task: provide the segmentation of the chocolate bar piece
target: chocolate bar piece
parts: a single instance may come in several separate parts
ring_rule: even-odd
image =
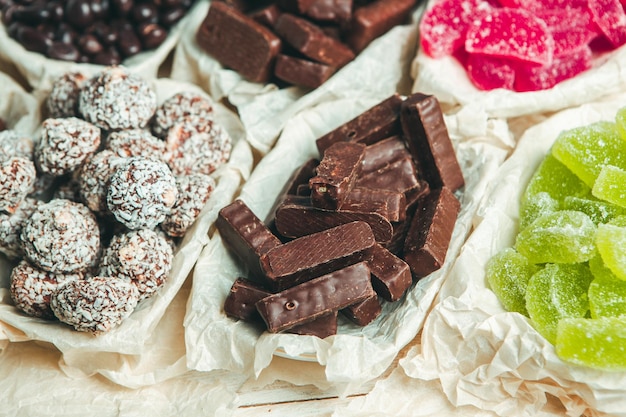
[[[257,283],[240,277],[232,285],[229,293],[226,298],[224,305],[224,310],[227,315],[231,317],[246,321],[252,321],[260,319],[256,305],[257,301],[271,294],[271,293]]]
[[[225,243],[244,263],[254,276],[263,276],[259,261],[260,256],[273,248],[281,245],[281,242],[249,208],[242,200],[236,200],[231,203],[220,210],[215,224],[221,236]]]
[[[291,238],[297,238],[326,230],[340,225],[358,221],[368,223],[377,242],[387,242],[392,238],[393,228],[391,222],[377,211],[369,211],[362,206],[353,208],[350,204],[344,204],[344,208],[336,210],[326,210],[311,206],[309,197],[295,196],[287,196],[278,207],[275,213],[275,226],[278,233],[283,236]],[[381,202],[375,202],[368,208],[372,210],[377,209],[376,203],[380,206]],[[385,206],[384,211],[388,211]]]
[[[316,0],[277,0],[276,3],[284,10],[291,13],[304,14],[311,6]]]
[[[343,267],[368,259],[370,249],[376,242],[370,226],[366,222],[357,221],[298,238],[271,249],[260,257],[260,262],[268,283],[268,287],[275,291],[279,291]]]
[[[340,208],[343,202],[354,186],[357,176],[360,172],[365,146],[363,144],[347,142],[339,142],[330,146],[326,151],[316,170],[316,175],[308,181],[311,189],[311,200],[313,205],[317,207],[331,210]]]
[[[354,54],[346,45],[334,38],[327,36],[320,27],[302,18],[289,13],[283,13],[278,19],[274,28],[277,34],[286,42],[292,46],[301,53],[312,60],[338,69],[354,59]]]
[[[381,189],[406,193],[421,185],[418,176],[417,170],[412,158],[408,157],[403,157],[375,171],[364,173],[357,178],[356,183],[356,187],[376,189]]]
[[[407,142],[408,148],[419,167],[424,179],[429,183],[431,188],[447,187],[453,192],[464,185],[463,174],[457,160],[453,145],[449,137],[447,128],[438,101],[435,96],[416,93],[406,99],[401,105],[401,121],[404,137]]]
[[[287,181],[286,191],[282,194],[298,194],[298,187],[304,184],[308,187],[309,179],[316,175],[316,169],[319,164],[319,160],[315,158],[311,158],[301,165],[297,170],[293,172],[288,182]]]
[[[429,195],[421,200],[407,234],[404,247],[404,259],[409,265],[415,277],[419,279],[438,269],[443,265],[460,208],[460,203],[451,191],[446,186],[436,190],[432,190]]]
[[[267,6],[253,12],[248,15],[256,21],[269,28],[273,28],[279,17],[281,13],[281,11],[277,5],[273,4]]]
[[[415,5],[417,0],[377,0],[358,8],[353,13],[349,34],[346,41],[353,51],[359,53],[369,45],[373,40],[382,35],[395,26],[404,23]]]
[[[366,147],[363,160],[362,169],[363,174],[381,169],[398,160],[411,156],[402,137],[398,135],[395,135],[379,141]]]
[[[401,133],[400,116],[400,107],[403,100],[397,93],[330,132],[316,140],[316,144],[321,156],[325,150],[334,143],[344,141],[361,143],[369,145],[394,135]]]
[[[282,54],[278,54],[276,62],[274,72],[277,78],[294,85],[312,89],[320,86],[334,74],[336,70],[335,68],[321,63]]]
[[[319,277],[259,300],[256,305],[257,309],[266,323],[269,332],[280,332],[301,324],[311,321],[332,311],[337,311],[375,295],[374,291],[371,285],[369,268],[365,262],[359,262]]]
[[[323,315],[312,321],[286,329],[285,333],[316,336],[322,339],[337,333],[338,326],[337,317],[337,311],[332,311],[331,313]]]
[[[305,14],[312,19],[319,21],[333,22],[342,25],[348,24],[352,17],[352,8],[353,4],[352,0],[314,0],[310,6],[306,9]]]
[[[382,307],[377,295],[375,295],[355,304],[349,306],[341,310],[341,313],[357,325],[364,326],[370,323],[380,315],[382,311]]]
[[[400,192],[381,189],[374,189],[355,187],[350,193],[344,202],[340,210],[366,211],[379,213],[391,222],[403,221],[406,216],[406,198],[405,194]]]
[[[387,301],[393,302],[401,298],[402,296],[412,283],[412,278],[411,271],[407,263],[380,245],[375,245],[371,252],[371,258],[368,262],[372,276],[372,285],[378,295]]]
[[[271,76],[276,55],[280,52],[282,43],[279,37],[268,28],[236,9],[221,2],[212,2],[207,15],[199,28],[196,38],[199,46],[225,66],[234,70],[247,79],[254,82],[267,82]]]

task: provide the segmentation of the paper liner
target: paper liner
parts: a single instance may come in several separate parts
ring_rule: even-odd
[[[447,398],[455,406],[462,407],[468,405],[494,412],[501,416],[534,416],[554,397],[562,403],[562,415],[577,416],[626,415],[626,372],[605,372],[566,364],[557,357],[553,346],[534,330],[529,319],[517,313],[506,312],[485,282],[485,263],[500,250],[513,245],[517,230],[520,197],[535,169],[544,158],[560,131],[602,120],[614,121],[616,111],[626,104],[626,95],[622,94],[605,101],[581,106],[561,112],[526,131],[513,154],[502,166],[495,177],[497,179],[478,211],[476,221],[478,225],[462,249],[423,328],[421,346],[414,349],[399,363],[407,375],[413,378],[440,383]]]
[[[324,378],[313,378],[309,383],[327,387],[329,383],[350,390],[380,375],[390,364],[401,348],[413,339],[419,330],[435,296],[470,229],[475,209],[487,183],[506,155],[506,151],[496,145],[486,136],[456,143],[458,157],[466,179],[465,191],[461,196],[462,206],[444,267],[412,286],[401,302],[384,304],[383,314],[373,323],[365,327],[357,326],[340,317],[339,334],[322,340],[317,337],[266,333],[261,327],[228,318],[223,311],[223,303],[235,278],[247,274],[224,246],[216,232],[198,260],[194,275],[193,287],[185,320],[188,366],[192,369],[204,371],[225,369],[255,376],[268,367],[274,355],[308,361],[315,361],[325,366]],[[333,127],[339,125],[378,103],[375,99],[345,99],[320,104],[295,116],[286,125],[274,149],[261,160],[239,195],[259,218],[265,219],[272,209],[275,199],[293,171],[309,158],[318,155],[314,140]]]
[[[166,326],[166,330],[157,330],[159,323],[168,307],[188,277],[203,247],[209,240],[209,232],[219,209],[230,202],[243,181],[249,176],[253,163],[253,156],[244,130],[235,114],[217,103],[216,108],[216,119],[229,133],[233,139],[233,149],[229,162],[218,169],[213,175],[217,183],[216,187],[195,223],[187,232],[175,253],[171,271],[165,285],[153,296],[139,304],[135,311],[119,326],[107,333],[98,336],[74,330],[69,326],[56,322],[29,317],[17,310],[12,304],[7,287],[8,280],[0,291],[0,339],[12,341],[34,340],[51,344],[63,353],[68,369],[75,367],[83,372],[91,373],[96,370],[122,384],[139,385],[150,383],[149,379],[133,381],[124,379],[133,373],[124,374],[129,370],[129,363],[146,371],[145,366],[157,370],[163,363],[156,358],[150,348],[160,349],[161,344],[175,343],[178,337],[182,343],[182,328],[178,329],[172,326]],[[179,91],[201,91],[198,87],[182,82],[165,79],[154,80],[159,103]],[[178,373],[186,370],[184,358],[174,365]],[[185,299],[178,306],[181,317],[184,313],[185,303]],[[151,342],[157,346],[148,346]],[[161,370],[165,375],[168,370]],[[11,273],[5,269],[4,274]],[[154,334],[158,331],[164,334]]]
[[[312,107],[322,102],[350,98],[371,97],[381,100],[397,91],[407,94],[410,88],[409,65],[415,54],[417,34],[417,20],[424,8],[418,7],[413,14],[410,24],[396,27],[374,41],[351,62],[341,69],[321,86],[314,90],[306,90],[298,87],[280,88],[273,84],[252,83],[245,80],[235,72],[224,68],[200,48],[195,39],[198,28],[206,16],[210,4],[206,1],[190,21],[182,35],[174,54],[171,77],[195,83],[201,86],[213,96],[226,98],[236,107],[244,126],[249,133],[252,146],[263,154],[269,152],[288,119],[303,109]]]

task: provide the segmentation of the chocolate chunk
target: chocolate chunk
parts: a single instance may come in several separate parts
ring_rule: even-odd
[[[364,174],[381,169],[398,160],[411,156],[402,137],[398,135],[395,135],[388,138],[381,140],[366,147],[362,165],[362,174]]]
[[[450,241],[460,208],[460,203],[451,191],[446,186],[436,190],[432,190],[430,194],[421,200],[407,234],[404,247],[404,259],[409,265],[416,278],[421,278],[440,268],[444,263]]]
[[[317,0],[277,0],[276,3],[282,9],[291,13],[302,14]]]
[[[281,40],[271,30],[234,8],[220,2],[213,2],[210,6],[209,10],[197,33],[197,39],[199,46],[225,66],[236,71],[249,80],[255,82],[267,82],[271,76],[276,55],[281,51]]]
[[[335,73],[336,69],[330,66],[305,59],[298,58],[282,54],[279,54],[276,61],[274,73],[277,78],[294,85],[311,89],[317,88]]]
[[[266,7],[260,9],[250,14],[251,18],[269,28],[273,28],[277,21],[281,13],[281,12],[277,5],[273,4]]]
[[[332,145],[326,150],[322,159],[316,170],[316,175],[308,181],[311,189],[311,200],[313,205],[320,208],[333,210],[341,207],[343,202],[354,186],[357,176],[360,172],[365,145],[357,143],[345,142],[339,142]]]
[[[287,184],[286,191],[282,194],[298,194],[298,187],[304,184],[308,187],[309,179],[316,175],[316,169],[319,164],[319,160],[315,158],[312,158],[308,160],[295,171],[290,178]]]
[[[375,245],[371,251],[372,258],[368,261],[372,276],[372,285],[378,295],[382,298],[391,302],[399,300],[412,283],[412,278],[410,269],[407,263],[380,245]]]
[[[260,320],[260,316],[255,305],[257,301],[271,294],[259,284],[243,278],[238,278],[234,282],[226,299],[224,305],[224,310],[227,315],[231,317],[246,321]]]
[[[360,262],[334,271],[309,281],[264,298],[258,301],[256,306],[270,332],[279,332],[304,323],[309,322],[332,311],[337,311],[375,295],[374,291],[371,285],[369,268],[365,262]]]
[[[353,4],[352,0],[316,0],[306,9],[305,14],[309,17],[318,21],[324,21],[337,23],[343,25],[347,24],[352,19],[352,8]]]
[[[290,328],[285,331],[287,333],[316,336],[322,339],[337,333],[338,326],[337,317],[337,311],[332,311],[331,313],[323,315],[312,321],[299,325]]]
[[[341,310],[341,313],[357,325],[364,326],[370,323],[380,315],[382,311],[382,307],[377,295],[375,295],[357,303],[349,306]]]
[[[435,96],[416,93],[406,99],[401,105],[401,121],[404,137],[407,142],[408,148],[419,167],[424,179],[428,182],[431,188],[447,187],[453,192],[464,185],[463,174],[458,163],[453,145],[449,137],[447,128],[438,101]]]
[[[343,267],[368,259],[370,249],[376,242],[370,226],[366,222],[357,221],[298,238],[271,249],[260,257],[260,262],[267,279],[268,285],[272,290],[279,291]]]
[[[228,247],[241,259],[255,277],[263,275],[259,262],[259,258],[269,250],[280,245],[280,241],[249,208],[242,200],[237,200],[221,209],[215,223],[220,235]]]
[[[377,0],[358,8],[354,11],[349,33],[347,37],[346,41],[353,51],[359,53],[369,45],[373,40],[382,35],[395,26],[404,23],[415,5],[417,0]]]
[[[403,157],[375,171],[363,174],[356,179],[356,187],[376,189],[381,189],[406,193],[420,186],[421,185],[413,159],[409,157]]]
[[[285,41],[301,53],[312,60],[336,68],[340,68],[349,62],[354,58],[354,54],[346,45],[334,38],[327,36],[320,27],[304,19],[289,13],[283,13],[278,19],[275,26],[276,33]]]
[[[325,150],[334,143],[344,141],[361,143],[369,145],[394,135],[401,133],[400,116],[400,107],[403,100],[397,93],[392,96],[364,112],[358,116],[316,140],[317,148],[322,156]]]
[[[326,230],[340,225],[358,221],[366,222],[371,228],[374,237],[377,242],[387,242],[392,238],[393,228],[391,222],[375,210],[383,211],[380,207],[380,202],[373,203],[369,208],[359,207],[352,207],[348,203],[348,207],[336,210],[328,210],[317,208],[311,205],[309,197],[293,196],[287,196],[277,208],[275,216],[275,223],[276,229],[280,235],[291,238],[301,237]],[[386,206],[383,210],[387,211]]]
[[[406,215],[406,199],[405,194],[395,191],[389,191],[382,189],[372,189],[356,187],[350,193],[342,206],[341,210],[346,210],[370,212],[375,212],[382,215],[391,222],[397,222],[405,219]]]

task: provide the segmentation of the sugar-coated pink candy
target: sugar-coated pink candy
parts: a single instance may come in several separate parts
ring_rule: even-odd
[[[588,0],[589,9],[591,12],[592,18],[602,32],[614,47],[618,47],[626,43],[626,14],[620,0]]]
[[[468,29],[465,44],[466,50],[470,53],[477,53],[543,65],[549,65],[552,61],[554,42],[545,22],[524,9],[514,8],[494,9],[488,14],[473,22]]]
[[[519,92],[528,91],[535,91],[548,89],[560,82],[570,78],[591,67],[592,53],[590,47],[584,47],[568,55],[555,57],[550,65],[543,67],[535,65],[520,65],[517,70],[514,89]]]
[[[581,8],[587,8],[587,0],[498,0],[502,7],[521,8],[529,10],[536,11],[547,9]]]
[[[577,28],[571,28],[573,29],[554,32],[552,34],[554,41],[554,58],[570,55],[582,49],[589,49],[589,44],[598,34],[586,28],[575,29]]]
[[[498,88],[513,90],[515,79],[515,68],[510,60],[479,54],[469,54],[466,63],[466,70],[470,79],[474,85],[483,90],[490,90]]]
[[[420,24],[420,40],[421,46],[425,53],[434,58],[438,58],[452,54],[464,45],[467,30],[471,22],[483,13],[491,8],[488,2],[481,0],[443,0],[435,3],[429,9],[425,11]]]
[[[545,21],[549,30],[553,32],[574,29],[580,30],[584,28],[599,33],[595,24],[592,20],[591,12],[588,7],[582,8],[575,8],[567,7],[565,8],[545,8],[534,11],[535,15]]]

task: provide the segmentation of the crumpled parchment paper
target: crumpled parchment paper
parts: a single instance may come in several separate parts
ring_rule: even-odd
[[[513,244],[517,230],[520,197],[533,172],[549,150],[560,131],[602,120],[614,120],[617,109],[626,105],[626,94],[620,93],[601,102],[591,103],[563,111],[528,129],[520,140],[513,154],[499,169],[494,182],[477,212],[477,226],[461,250],[424,325],[421,345],[411,349],[400,365],[408,377],[440,384],[447,399],[456,407],[471,406],[503,416],[536,416],[548,404],[557,399],[561,404],[560,415],[581,416],[626,415],[626,372],[605,372],[566,364],[557,357],[553,346],[534,330],[529,319],[519,314],[505,311],[485,281],[485,263],[498,251]]]

